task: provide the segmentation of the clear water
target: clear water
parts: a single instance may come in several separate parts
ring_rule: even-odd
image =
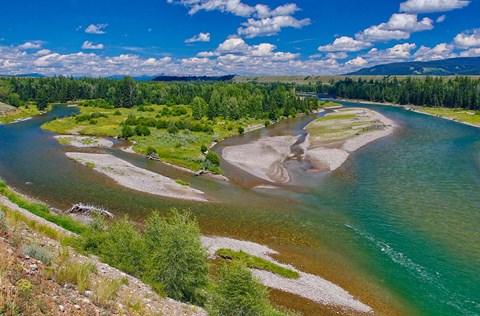
[[[326,257],[333,262],[351,262],[342,266],[365,275],[383,291],[390,293],[405,305],[405,309],[423,315],[480,315],[480,129],[392,107],[361,105],[378,111],[397,122],[399,126],[394,135],[379,140],[357,151],[338,172],[314,174],[306,172],[304,164],[290,164],[296,185],[272,192],[248,189],[244,186],[256,182],[231,166],[225,165],[226,175],[235,178],[232,185],[201,177],[196,178],[142,158],[113,149],[95,151],[112,153],[137,165],[172,177],[185,179],[211,196],[217,202],[209,204],[185,202],[159,198],[118,187],[108,179],[67,159],[63,153],[66,148],[57,144],[50,133],[40,130],[39,125],[55,116],[68,115],[73,109],[59,106],[51,113],[28,121],[0,127],[0,176],[10,184],[59,208],[65,208],[78,201],[97,203],[119,213],[127,213],[134,218],[142,218],[153,209],[165,210],[171,207],[188,208],[198,217],[203,229],[209,233],[237,236],[272,244],[284,244],[320,266]],[[313,116],[278,123],[273,127],[234,138],[219,146],[241,143],[264,135],[297,134]],[[357,104],[345,103],[349,107]]]

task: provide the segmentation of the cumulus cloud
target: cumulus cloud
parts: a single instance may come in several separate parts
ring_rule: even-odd
[[[51,53],[51,51],[47,49],[42,49],[33,54],[35,56],[42,56],[47,55]]]
[[[368,53],[363,56],[371,64],[376,64],[395,61],[403,61],[408,60],[411,56],[411,51],[416,48],[416,44],[410,43],[404,43],[402,44],[398,44],[394,46],[384,50],[380,50],[376,48],[371,49]]]
[[[209,11],[217,11],[230,13],[241,17],[248,18],[237,31],[238,34],[250,38],[261,36],[270,36],[278,34],[282,28],[291,27],[299,29],[311,23],[310,19],[297,19],[292,16],[295,12],[300,11],[297,5],[293,3],[285,4],[272,9],[268,5],[262,4],[258,4],[254,6],[247,5],[240,0],[166,0],[171,4],[179,4],[183,5],[189,9],[189,14],[193,15],[202,10]]]
[[[259,36],[272,36],[278,34],[282,28],[291,27],[299,29],[310,24],[312,22],[307,18],[299,20],[291,16],[287,15],[280,15],[282,16],[277,16],[260,19],[256,19],[252,18],[247,20],[247,22],[242,23],[242,27],[238,28],[237,33],[240,35],[246,36],[247,38],[251,38]]]
[[[347,36],[343,36],[334,40],[332,44],[327,45],[318,47],[318,50],[324,52],[353,52],[360,51],[367,48],[371,47],[373,44],[367,41],[357,40]]]
[[[411,13],[424,13],[441,12],[450,11],[455,9],[459,9],[465,7],[469,5],[471,1],[461,0],[408,0],[400,4],[400,11]]]
[[[368,63],[367,60],[366,60],[360,56],[359,56],[355,58],[346,62],[346,65],[349,66],[357,67],[361,67],[367,64]]]
[[[399,13],[397,14],[393,14],[388,22],[383,25],[383,30],[396,30],[408,32],[415,32],[433,29],[433,21],[429,18],[425,17],[420,21],[417,20],[417,14],[409,14]]]
[[[480,55],[480,48],[472,48],[461,52],[460,55],[462,57],[479,57]]]
[[[392,30],[386,29],[386,23],[382,23],[379,25],[372,26],[357,34],[354,36],[359,40],[363,41],[376,42],[386,42],[392,40],[398,40],[407,39],[410,37],[410,33],[405,31],[399,30]]]
[[[480,28],[469,31],[463,32],[455,36],[454,40],[454,44],[459,47],[462,48],[480,47]]]
[[[36,42],[26,42],[16,47],[19,48],[17,49],[23,50],[40,49],[41,48],[41,44]]]
[[[82,49],[87,50],[99,50],[104,48],[104,45],[100,43],[98,44],[93,44],[93,43],[89,41],[85,41],[82,45]]]
[[[104,34],[106,33],[105,28],[109,25],[107,24],[91,24],[85,29],[85,33],[92,34]]]
[[[193,36],[193,37],[186,40],[185,39],[185,43],[203,42],[209,42],[210,40],[210,33],[204,33],[202,32],[197,35]]]
[[[414,53],[413,58],[417,61],[422,61],[439,60],[448,58],[452,58],[458,56],[453,52],[454,46],[450,44],[445,43],[441,43],[432,48],[424,46],[422,46]]]

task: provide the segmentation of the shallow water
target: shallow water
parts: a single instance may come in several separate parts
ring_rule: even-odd
[[[399,126],[394,134],[368,145],[352,155],[345,165],[336,172],[309,173],[305,164],[293,160],[289,165],[295,185],[276,190],[253,190],[248,187],[262,183],[227,164],[222,165],[227,175],[235,180],[230,184],[204,177],[195,177],[141,157],[114,149],[97,149],[93,151],[111,153],[136,165],[175,178],[181,178],[207,193],[214,203],[194,203],[161,198],[121,188],[105,177],[66,158],[63,152],[69,150],[82,151],[58,145],[50,133],[39,128],[42,123],[56,116],[69,115],[75,108],[57,107],[52,112],[28,121],[0,127],[0,177],[21,191],[63,209],[81,201],[103,206],[119,214],[123,213],[140,220],[153,210],[165,211],[172,207],[190,209],[198,218],[205,232],[244,238],[269,244],[286,253],[281,259],[294,263],[300,268],[316,273],[339,284],[382,313],[432,315],[476,315],[480,314],[480,156],[480,129],[392,107],[361,105],[378,111],[397,122]],[[315,115],[279,122],[273,126],[230,139],[218,145],[216,150],[221,151],[222,147],[247,142],[262,136],[297,135]],[[347,106],[357,105],[343,102]]]

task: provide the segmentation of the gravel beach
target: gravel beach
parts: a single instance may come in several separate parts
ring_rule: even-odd
[[[318,276],[302,272],[290,265],[282,264],[274,260],[270,255],[278,253],[264,245],[251,242],[224,237],[208,236],[202,236],[202,243],[207,249],[209,256],[215,256],[216,251],[220,249],[225,248],[237,251],[242,251],[251,255],[262,258],[284,267],[298,272],[301,276],[297,279],[286,278],[270,272],[256,269],[252,269],[254,276],[262,282],[265,286],[300,296],[320,304],[337,306],[347,310],[352,310],[357,312],[366,313],[372,312],[371,308],[353,297],[350,293],[333,283]]]
[[[124,187],[143,192],[172,198],[197,201],[207,201],[203,196],[203,192],[189,187],[181,185],[169,178],[153,172],[135,166],[123,160],[112,155],[106,154],[76,153],[70,152],[65,154],[70,158],[83,164],[91,167],[95,170],[111,178]]]

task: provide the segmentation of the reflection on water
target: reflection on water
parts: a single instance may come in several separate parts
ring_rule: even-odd
[[[478,129],[396,108],[368,105],[399,123],[399,127],[393,135],[372,143],[353,154],[344,166],[334,173],[325,172],[312,174],[301,161],[293,160],[287,162],[296,186],[283,186],[277,190],[253,190],[248,188],[262,182],[225,163],[223,167],[227,176],[234,178],[231,183],[192,175],[117,149],[94,149],[95,152],[111,153],[136,165],[173,178],[186,180],[205,192],[215,203],[194,203],[163,198],[128,190],[116,185],[110,179],[67,159],[63,152],[67,150],[80,150],[61,146],[53,139],[52,134],[39,128],[42,123],[56,116],[70,115],[76,109],[58,106],[51,112],[28,121],[0,127],[0,176],[16,188],[62,209],[81,201],[103,206],[120,215],[125,213],[138,221],[154,210],[165,211],[172,207],[191,210],[197,217],[206,233],[234,236],[265,243],[284,251],[283,258],[310,272],[317,273],[341,285],[381,312],[394,310],[398,313],[407,311],[427,315],[479,315],[480,235],[478,225],[480,221],[480,133]],[[249,142],[263,136],[299,135],[315,115],[280,122],[268,128],[255,131],[226,140],[214,148],[219,153],[223,147]],[[357,104],[345,103],[349,107]]]

